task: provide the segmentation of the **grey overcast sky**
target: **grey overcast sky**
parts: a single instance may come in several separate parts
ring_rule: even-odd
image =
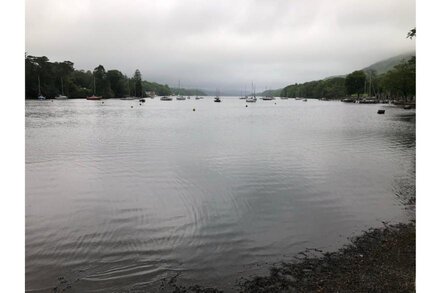
[[[38,56],[45,55],[52,61],[72,61],[78,69],[92,69],[101,63],[107,69],[118,69],[131,76],[136,68],[140,69],[145,79],[175,86],[180,78],[183,87],[190,87],[208,89],[238,90],[254,81],[258,89],[283,87],[291,83],[308,81],[350,72],[386,58],[415,50],[415,40],[406,39],[407,32],[415,26],[415,0],[248,0],[69,0],[26,0],[26,50],[29,54]]]

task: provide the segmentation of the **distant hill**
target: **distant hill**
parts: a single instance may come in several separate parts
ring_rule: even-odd
[[[408,53],[402,54],[377,62],[369,66],[362,69],[364,71],[372,71],[370,70],[376,71],[376,73],[380,75],[381,74],[385,73],[394,68],[394,66],[395,66],[403,61],[408,61],[411,57],[416,55],[416,53],[414,52],[410,52]]]
[[[180,93],[181,95],[185,95],[185,96],[189,95],[191,96],[196,95],[200,96],[204,96],[208,95],[203,91],[198,89],[188,89],[180,88],[180,92],[178,88],[173,88],[171,89],[174,94],[176,94]]]
[[[271,90],[273,89],[266,90],[260,93],[256,93],[257,96],[268,96],[279,97],[281,93],[281,91],[284,89],[280,88],[282,89],[277,89]]]
[[[323,97],[333,99],[342,97],[346,94],[345,83],[345,79],[346,75],[338,75],[325,78],[321,80],[315,80],[299,84],[297,83],[288,85],[281,90],[280,96],[289,97],[303,96],[310,98],[321,98]],[[362,69],[359,69],[367,73],[370,71],[375,71],[378,77],[394,69],[396,65],[409,60],[416,55],[415,52],[410,52],[398,55],[375,63]]]
[[[416,55],[416,53],[414,52],[409,52],[407,53],[401,54],[390,58],[379,61],[362,69],[364,72],[368,72],[372,70],[377,72],[375,73],[379,75],[385,73],[394,68],[394,66],[402,62],[402,61],[406,61],[410,59],[411,57]],[[338,75],[330,76],[323,79],[325,80],[335,78],[337,77],[341,77],[345,78],[348,74],[344,74],[342,75]]]

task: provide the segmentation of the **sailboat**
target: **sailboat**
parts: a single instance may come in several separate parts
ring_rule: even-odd
[[[126,97],[120,98],[120,100],[134,100],[137,98],[132,96],[130,94],[130,83],[128,78],[128,96]]]
[[[61,95],[56,96],[55,99],[60,100],[64,100],[68,99],[68,97],[64,95],[63,86],[63,80],[61,77]]]
[[[186,100],[186,98],[180,94],[180,79],[179,81],[178,95],[176,99],[177,100]]]
[[[93,95],[86,98],[88,100],[101,100],[102,98],[102,97],[94,95],[96,94],[96,87],[95,76],[93,79],[94,93]]]
[[[245,86],[245,90],[244,94],[245,92],[244,96],[240,96],[239,100],[240,99],[242,99],[246,100],[248,98],[247,93],[247,89]]]
[[[44,100],[47,98],[45,97],[41,94],[40,79],[38,74],[38,100]]]
[[[274,100],[274,97],[270,96],[267,95],[267,92],[265,87],[265,89],[266,95],[261,99],[266,101],[270,100]]]
[[[257,100],[255,93],[255,89],[252,81],[252,87],[251,87],[253,90],[253,94],[249,97],[246,98],[246,102],[248,102],[255,103]]]
[[[221,102],[221,100],[219,96],[219,92],[220,91],[216,90],[216,97],[214,98],[214,102]]]

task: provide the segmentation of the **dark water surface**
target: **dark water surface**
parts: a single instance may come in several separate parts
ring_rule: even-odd
[[[157,98],[142,105],[134,101],[109,100],[101,101],[72,100],[64,101],[26,101],[26,291],[49,292],[55,287],[68,288],[72,292],[114,292],[143,288],[155,291],[163,278],[178,275],[181,282],[206,284],[229,289],[238,277],[265,271],[269,264],[290,258],[306,248],[334,249],[347,242],[347,238],[369,227],[382,226],[381,221],[406,222],[414,216],[403,204],[415,191],[415,113],[391,106],[345,104],[340,102],[302,101],[291,100],[259,101],[246,108],[243,100],[224,98],[222,103],[213,103],[212,99],[164,102]],[[378,108],[386,109],[386,115],[376,115]]]

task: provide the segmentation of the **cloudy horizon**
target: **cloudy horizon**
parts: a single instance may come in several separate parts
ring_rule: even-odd
[[[415,0],[370,1],[366,2],[342,0],[335,1],[315,0],[311,1],[259,0],[232,1],[174,0],[129,1],[113,0],[79,0],[75,1],[59,0],[26,0],[26,52],[31,55],[46,56],[52,61],[72,61],[77,69],[91,70],[101,63],[106,69],[117,69],[130,76],[138,68],[146,80],[177,86],[178,80],[187,88],[238,90],[249,87],[252,80],[257,86],[257,91],[266,88],[280,88],[296,82],[304,82],[347,73],[367,66],[378,61],[404,53],[415,51],[415,40],[406,39],[407,32],[415,26]]]

